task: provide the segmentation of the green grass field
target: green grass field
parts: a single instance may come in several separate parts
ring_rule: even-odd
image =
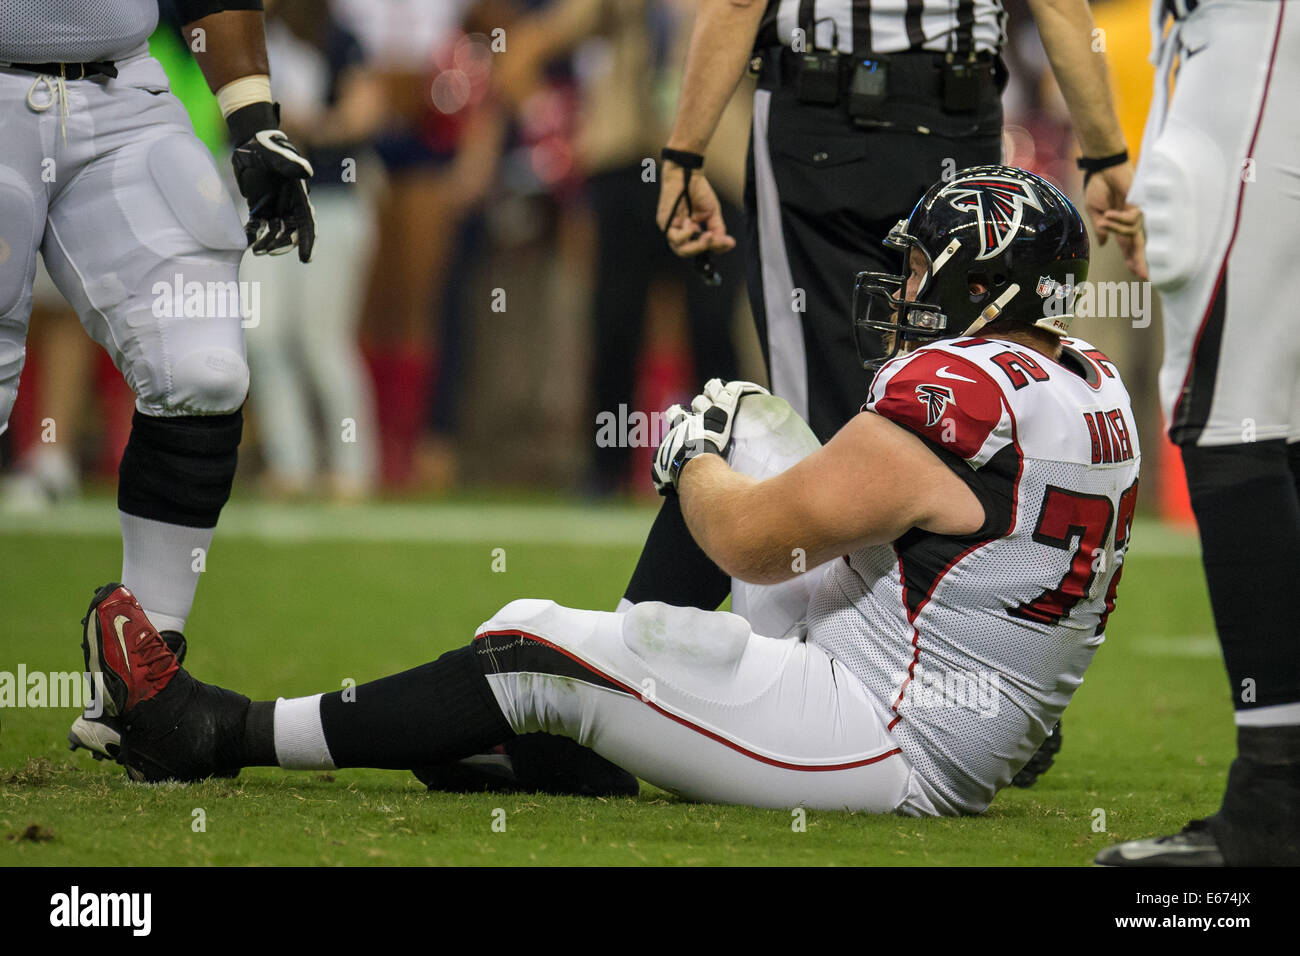
[[[1216,808],[1234,746],[1231,712],[1194,537],[1146,521],[1138,524],[1108,638],[1064,720],[1064,749],[1055,766],[1031,791],[1005,790],[982,818],[923,819],[809,812],[805,832],[794,832],[791,812],[690,804],[646,785],[637,800],[431,795],[408,773],[346,770],[328,774],[252,769],[234,781],[155,786],[129,784],[119,767],[68,752],[64,740],[74,709],[0,710],[0,865],[695,864],[1083,865],[1108,842],[1171,831]],[[313,507],[294,512],[238,501],[224,515],[188,628],[189,668],[199,677],[262,699],[328,690],[424,662],[465,641],[499,606],[516,597],[548,597],[573,606],[611,608],[621,593],[653,510],[465,501],[441,505],[381,505],[335,512]],[[120,554],[113,503],[100,498],[35,519],[0,518],[0,671],[80,671],[79,622],[94,587],[118,575]],[[506,570],[493,573],[494,548],[504,548]],[[492,829],[497,809],[505,810],[505,832]]]

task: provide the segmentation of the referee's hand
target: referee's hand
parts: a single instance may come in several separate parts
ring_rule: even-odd
[[[681,257],[692,257],[704,252],[727,252],[736,246],[736,240],[728,234],[717,196],[701,171],[696,169],[689,178],[691,212],[688,216],[686,200],[681,196],[686,174],[681,167],[670,161],[663,161],[661,173],[661,191],[656,221],[661,231],[666,230],[666,236],[672,252]]]

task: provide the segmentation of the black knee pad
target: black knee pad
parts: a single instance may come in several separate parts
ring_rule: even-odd
[[[242,432],[242,410],[223,415],[208,416],[154,417],[135,412],[130,437],[119,467],[118,508],[123,512],[147,519],[191,527],[214,528],[220,512],[229,497],[237,464],[237,452]]]

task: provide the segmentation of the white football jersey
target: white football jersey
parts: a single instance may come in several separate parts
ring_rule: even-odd
[[[143,50],[143,45],[158,24],[157,0],[0,0],[0,62],[34,63],[118,60]]]
[[[888,727],[915,769],[914,799],[899,809],[913,813],[979,813],[1034,753],[1063,712],[1105,634],[1134,512],[1141,455],[1129,398],[1113,364],[1086,342],[1066,339],[1060,364],[1025,346],[993,338],[967,337],[937,342],[885,364],[873,381],[866,408],[917,433],[984,503],[987,522],[977,533],[956,538],[913,529],[892,544],[866,547],[833,563],[809,605],[809,637],[848,667],[870,690]]]

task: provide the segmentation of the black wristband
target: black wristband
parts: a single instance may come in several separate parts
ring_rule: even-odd
[[[1076,163],[1079,169],[1089,174],[1101,171],[1105,169],[1120,165],[1128,161],[1128,154],[1126,149],[1106,157],[1090,158],[1081,156],[1076,159]]]
[[[684,168],[694,170],[702,168],[704,161],[704,155],[697,153],[665,147],[661,151],[661,159],[673,162]]]
[[[231,145],[237,147],[242,145],[263,129],[279,129],[279,106],[270,102],[256,102],[242,107],[232,112],[226,119],[230,133]]]
[[[204,17],[230,10],[261,11],[263,7],[262,0],[177,0],[173,3],[178,25],[189,25]]]
[[[673,489],[676,490],[684,467],[690,461],[707,454],[713,454],[725,459],[725,454],[711,442],[704,440],[692,444],[684,445],[670,465],[670,473]]]

